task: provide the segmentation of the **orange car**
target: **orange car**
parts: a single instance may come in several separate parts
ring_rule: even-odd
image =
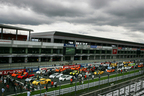
[[[71,70],[79,70],[81,68],[79,67],[75,67],[71,68]]]
[[[143,64],[139,64],[138,66],[139,68],[143,67]]]
[[[114,69],[107,69],[107,72],[114,72],[116,70]]]
[[[88,69],[87,68],[84,68],[80,69],[80,71],[84,71]]]
[[[61,68],[54,70],[57,72],[61,72],[67,69],[65,68]]]
[[[13,73],[11,76],[13,77],[20,76],[22,73],[22,71],[18,71],[20,72]]]

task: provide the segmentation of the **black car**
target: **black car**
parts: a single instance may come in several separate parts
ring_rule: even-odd
[[[67,69],[62,72],[64,74],[69,74],[72,70],[71,69]]]
[[[48,76],[54,73],[55,73],[52,69],[51,71],[49,70],[47,71],[42,75],[47,76]]]
[[[103,71],[107,70],[106,69],[105,66],[102,66],[98,68],[98,70]]]

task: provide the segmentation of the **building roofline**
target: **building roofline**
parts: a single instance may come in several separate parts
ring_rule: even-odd
[[[12,29],[17,30],[30,31],[34,31],[31,29],[29,29],[18,27],[8,25],[0,24],[0,28]]]

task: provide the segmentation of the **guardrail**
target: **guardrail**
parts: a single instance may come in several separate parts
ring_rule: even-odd
[[[39,94],[33,95],[34,96],[44,96],[46,94],[48,96],[55,96],[62,95],[67,93],[74,92],[76,88],[76,91],[88,88],[98,86],[100,84],[101,86],[101,84],[105,84],[109,82],[109,83],[112,82],[123,79],[135,76],[139,75],[144,73],[144,70],[142,70],[142,71],[130,74],[117,77],[111,78],[108,80],[109,79],[101,80],[99,84],[99,82],[99,81],[94,82],[81,85],[77,85],[75,89],[75,86],[73,87],[66,88],[62,89],[61,88],[59,93],[59,90],[56,90],[52,91]]]
[[[80,95],[81,96],[142,96],[140,95],[144,93],[143,88],[144,90],[144,76],[142,76],[126,81],[116,84],[106,87],[105,87],[101,89],[96,90],[91,92]]]

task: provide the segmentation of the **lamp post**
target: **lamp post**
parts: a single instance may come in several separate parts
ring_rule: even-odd
[[[75,96],[76,94],[76,89],[77,81],[76,83],[77,79],[76,77],[75,82]]]
[[[109,84],[109,73],[107,73],[108,75],[108,86]]]
[[[88,92],[89,90],[89,74],[88,76]]]
[[[100,73],[99,75],[99,90],[100,88]]]
[[[59,96],[60,96],[60,92],[61,86],[61,81],[59,79],[59,85],[60,83],[59,90]]]
[[[40,96],[41,96],[41,84],[39,84],[40,90]]]

